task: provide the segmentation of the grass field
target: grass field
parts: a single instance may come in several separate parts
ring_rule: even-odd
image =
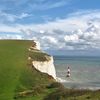
[[[55,81],[53,78],[46,74],[42,73],[38,71],[34,68],[32,68],[32,66],[28,60],[27,59],[29,55],[31,56],[33,60],[38,60],[44,61],[45,59],[46,61],[45,56],[50,56],[46,54],[41,52],[34,51],[30,53],[28,50],[28,48],[32,45],[32,41],[20,40],[21,41],[15,40],[0,40],[0,100],[100,100],[100,90],[95,91],[83,90],[66,89],[59,83],[55,83]]]

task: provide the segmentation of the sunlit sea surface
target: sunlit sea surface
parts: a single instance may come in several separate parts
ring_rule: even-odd
[[[100,57],[75,57],[59,56],[54,56],[54,62],[56,70],[57,77],[59,81],[61,81],[64,85],[65,87],[70,88],[80,88],[84,89],[82,88],[87,89],[100,89]],[[66,77],[67,73],[67,67],[69,66],[71,70],[71,75],[68,79],[68,77]]]

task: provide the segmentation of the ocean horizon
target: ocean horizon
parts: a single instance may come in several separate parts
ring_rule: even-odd
[[[54,62],[56,70],[56,74],[59,81],[63,83],[61,84],[64,84],[65,87],[70,88],[74,88],[89,89],[100,89],[100,57],[98,56],[54,56]],[[66,77],[67,73],[67,68],[69,65],[71,72],[70,71],[71,75],[70,77]]]

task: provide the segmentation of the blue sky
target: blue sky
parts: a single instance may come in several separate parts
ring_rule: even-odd
[[[85,49],[85,52],[91,50],[95,51],[96,50],[100,51],[100,4],[100,0],[0,0],[0,39],[26,39],[37,40],[42,43],[41,44],[42,49],[47,50],[66,50],[64,51],[69,50],[75,51],[80,50],[84,51]]]
[[[95,10],[100,9],[99,3],[100,5],[100,0],[0,0],[0,12],[4,14],[2,15],[1,13],[1,18],[1,22],[3,22],[7,24],[16,24],[14,23],[21,24],[27,24],[40,23],[44,23],[48,21],[56,20],[58,18],[62,18],[62,19],[67,17],[69,14],[80,11],[81,10]],[[12,19],[7,20],[7,18],[5,21],[5,18],[2,18],[4,15],[6,18],[7,14],[8,16],[12,16]]]
[[[57,18],[63,18],[70,14],[71,13],[76,12],[80,10],[91,10],[100,9],[100,5],[99,7],[100,1],[98,0],[0,0],[0,11],[3,13],[14,16],[14,15],[17,16],[21,16],[23,14],[27,15],[22,17],[24,18],[20,18],[20,21],[19,18],[15,18],[17,19],[13,21],[16,23],[22,23],[26,24],[33,23],[39,23],[43,22],[42,23],[46,21],[52,19],[50,20],[55,20]]]

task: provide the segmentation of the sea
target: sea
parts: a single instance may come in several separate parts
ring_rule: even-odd
[[[79,56],[81,57],[77,56],[79,57],[73,56],[54,56],[54,62],[56,70],[57,80],[62,83],[65,87],[70,88],[88,89],[94,89],[92,90],[100,89],[100,57],[85,57]],[[69,65],[71,72],[70,71],[71,75],[70,77],[66,77],[67,73],[67,68]]]

